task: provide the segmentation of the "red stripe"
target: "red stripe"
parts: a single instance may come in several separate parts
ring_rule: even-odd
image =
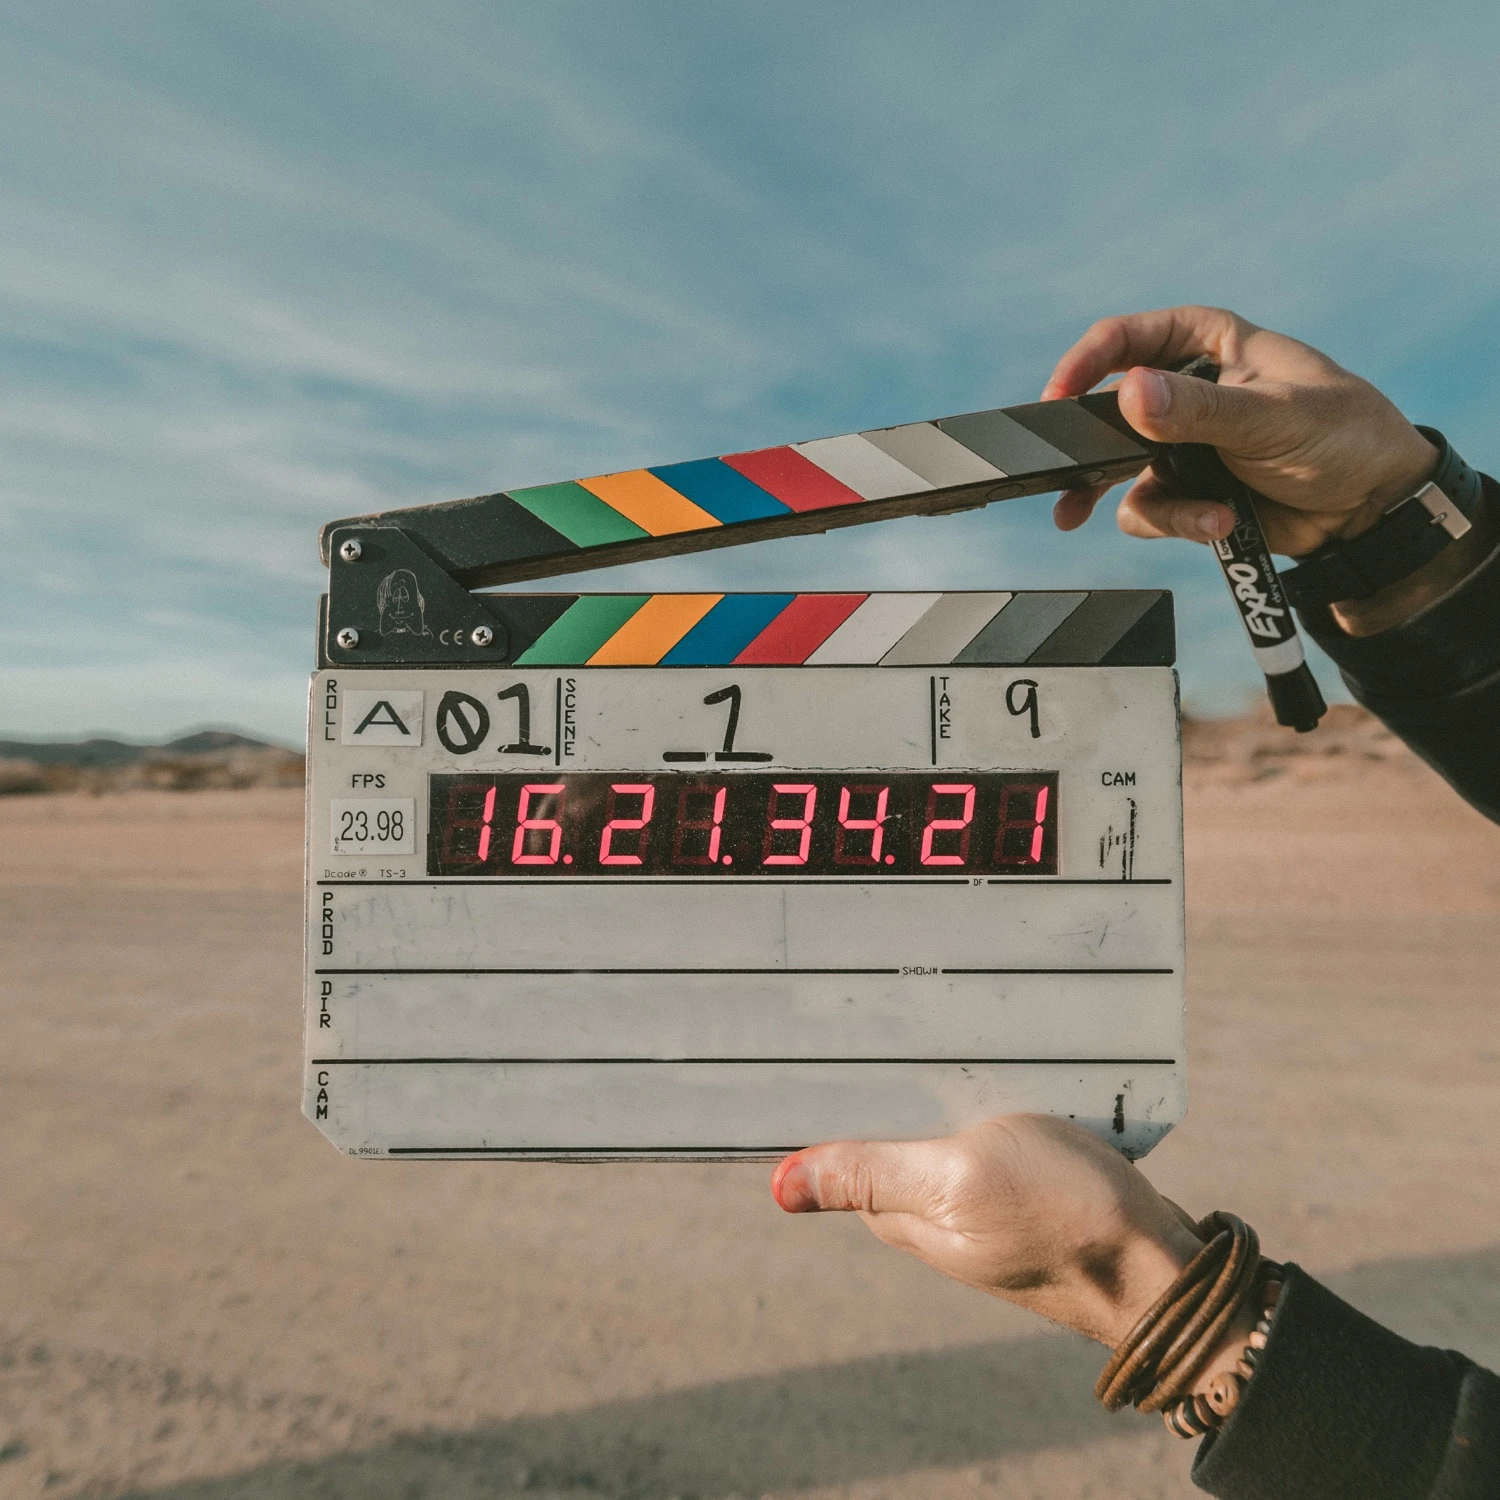
[[[796,512],[803,512],[831,507],[865,503],[864,498],[789,446],[778,447],[722,456],[723,461]]]
[[[868,594],[800,594],[733,659],[736,664],[794,665],[803,663],[867,598]]]

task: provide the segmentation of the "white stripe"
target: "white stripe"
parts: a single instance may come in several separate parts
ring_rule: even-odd
[[[874,665],[943,596],[939,593],[887,593],[870,595],[806,661],[805,665]]]
[[[923,617],[881,660],[881,665],[941,665],[950,663],[999,613],[1014,596],[1009,592],[965,592],[946,593]]]
[[[886,498],[930,491],[933,485],[861,436],[855,434],[810,441],[793,445],[795,450],[866,500]]]
[[[1266,675],[1279,675],[1292,671],[1304,663],[1305,658],[1300,637],[1295,636],[1273,646],[1261,646],[1252,644],[1257,663]]]

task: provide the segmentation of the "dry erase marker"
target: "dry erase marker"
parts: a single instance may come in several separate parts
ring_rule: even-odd
[[[1278,723],[1304,733],[1313,730],[1327,709],[1319,688],[1307,664],[1292,610],[1273,562],[1256,507],[1257,494],[1230,472],[1213,446],[1196,444],[1164,445],[1151,464],[1163,481],[1182,495],[1227,503],[1235,515],[1235,526],[1226,538],[1210,543],[1227,582],[1257,662],[1266,677],[1267,689]],[[1217,382],[1220,367],[1205,355],[1180,368],[1177,373]]]

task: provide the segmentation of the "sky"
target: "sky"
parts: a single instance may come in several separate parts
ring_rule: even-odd
[[[210,723],[300,742],[314,648],[318,524],[336,517],[1034,400],[1059,353],[1097,316],[1186,301],[1216,302],[1325,348],[1488,468],[1499,409],[1500,7],[1328,3],[807,3],[275,0],[0,3],[0,737],[113,733],[154,740]],[[1106,513],[1071,537],[1052,530],[1048,500],[1038,496],[955,517],[909,520],[580,576],[583,587],[614,589],[1172,587],[1186,704],[1202,712],[1235,711],[1259,683],[1216,568],[1202,548],[1124,539]]]

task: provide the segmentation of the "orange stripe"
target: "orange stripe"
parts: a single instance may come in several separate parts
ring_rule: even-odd
[[[622,665],[654,665],[675,645],[723,598],[723,594],[663,594],[653,596],[588,659],[587,666]]]
[[[578,480],[579,484],[652,536],[656,536],[719,526],[720,522],[708,512],[678,492],[657,476],[643,468]]]

